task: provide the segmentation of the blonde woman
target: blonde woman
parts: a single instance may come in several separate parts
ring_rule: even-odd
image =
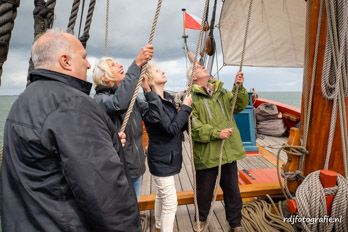
[[[183,131],[191,111],[191,105],[192,101],[191,97],[186,97],[183,101],[182,107],[177,111],[173,97],[167,92],[163,90],[167,81],[165,73],[154,64],[150,62],[146,68],[142,86],[145,93],[145,97],[148,103],[148,108],[144,115],[145,124],[149,135],[148,158],[148,164],[150,172],[153,176],[153,178],[156,188],[155,215],[156,231],[167,232],[172,232],[173,230],[175,215],[177,207],[177,199],[174,179],[174,175],[180,173],[182,162],[182,145]]]
[[[93,77],[96,93],[94,97],[95,101],[104,108],[115,125],[118,132],[120,130],[122,121],[131,99],[135,87],[140,75],[141,67],[151,59],[153,54],[153,45],[147,45],[140,50],[134,61],[128,69],[127,73],[125,73],[123,65],[117,62],[114,58],[108,57],[104,57],[98,62],[93,71]],[[147,107],[146,103],[140,99],[137,100],[129,121],[125,130],[126,136],[126,142],[123,148],[125,159],[137,198],[139,201],[142,180],[142,176],[145,171],[144,156],[144,152],[142,148],[142,118],[141,114],[143,109]]]

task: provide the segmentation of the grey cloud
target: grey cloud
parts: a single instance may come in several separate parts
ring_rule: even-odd
[[[156,0],[110,0],[109,39],[109,55],[113,56],[129,64],[141,47],[147,43],[157,2]],[[169,79],[167,87],[176,89],[184,88],[186,80],[185,77],[185,64],[183,52],[183,41],[181,37],[183,32],[182,9],[186,7],[187,11],[199,17],[202,17],[203,5],[203,1],[191,0],[164,0],[154,41],[155,51],[155,57],[158,62],[163,65],[168,74]],[[18,89],[16,93],[23,90],[25,85],[26,71],[28,67],[27,59],[29,58],[31,45],[33,41],[33,18],[32,14],[34,7],[34,0],[22,0],[18,12],[10,45],[9,57],[7,61],[4,65],[3,82],[0,88],[0,94],[7,93],[9,90]],[[96,5],[87,48],[89,57],[94,59],[103,56],[104,43],[105,9],[105,1],[98,0]],[[72,0],[57,0],[54,27],[58,27],[66,29],[71,9]],[[260,84],[258,77],[266,75],[256,72],[254,68],[246,77],[246,81],[250,87],[257,86],[268,89],[265,83],[270,81],[264,81]],[[274,76],[288,76],[294,74],[297,78],[297,85],[292,88],[300,90],[301,75],[297,71],[285,70]],[[224,68],[221,74],[222,79],[228,83],[228,87],[232,83],[230,79],[234,74],[237,69]],[[189,36],[189,45],[191,50],[195,52],[198,33],[197,31],[188,30]],[[219,33],[217,29],[215,33],[218,51],[220,51]],[[84,13],[86,15],[89,2],[87,0]],[[75,29],[75,34],[77,34],[79,22],[78,20]],[[18,80],[18,75],[22,75],[23,83]],[[219,65],[222,65],[222,59],[219,59]],[[221,1],[219,1],[218,12],[221,5]],[[271,71],[266,74],[267,75],[272,75]],[[176,79],[181,81],[171,81]]]

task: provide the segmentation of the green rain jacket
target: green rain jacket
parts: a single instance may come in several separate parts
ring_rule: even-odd
[[[211,97],[202,87],[193,84],[192,91],[192,97],[193,101],[192,108],[192,128],[193,150],[194,159],[196,170],[200,170],[217,167],[219,163],[219,158],[220,148],[222,141],[219,136],[221,129],[228,128],[233,128],[232,134],[225,142],[223,150],[222,164],[230,163],[236,160],[243,158],[245,154],[239,131],[233,118],[233,116],[231,121],[231,116],[227,116],[231,113],[233,95],[235,88],[230,92],[223,88],[223,82],[217,80],[209,81],[213,86],[213,92]],[[248,105],[248,95],[246,89],[240,86],[234,112],[240,112]]]

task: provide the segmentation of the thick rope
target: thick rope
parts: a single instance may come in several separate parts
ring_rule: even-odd
[[[77,37],[79,38],[80,36],[81,31],[82,27],[83,20],[85,7],[85,0],[82,0],[82,4],[80,16],[79,25]]]
[[[74,34],[74,26],[75,28],[78,13],[80,4],[80,0],[74,0],[74,2],[73,2],[71,11],[67,28],[67,32],[72,33],[70,34]]]
[[[338,0],[334,2],[327,0],[325,0],[326,7],[328,18],[328,32],[327,41],[325,49],[324,65],[323,70],[323,75],[321,84],[323,96],[327,99],[333,101],[333,105],[330,126],[327,150],[326,158],[324,168],[328,168],[331,155],[332,147],[336,126],[337,114],[337,110],[339,111],[340,119],[343,154],[345,165],[345,176],[348,176],[348,169],[347,165],[348,149],[347,134],[347,123],[344,99],[347,95],[348,91],[347,72],[346,68],[348,61],[346,58],[347,54],[348,32],[348,8],[346,2],[343,0]]]
[[[89,8],[87,14],[85,22],[84,31],[82,35],[82,36],[79,37],[79,39],[85,48],[86,48],[88,39],[89,39],[89,33],[92,21],[94,11],[96,3],[96,0],[90,0]]]
[[[34,2],[35,8],[33,12],[35,24],[34,29],[34,34],[35,40],[48,29],[52,27],[53,24],[55,1],[47,1],[47,3],[43,0],[35,0]]]
[[[40,35],[44,33],[48,29],[52,28],[53,24],[54,14],[54,9],[56,4],[56,0],[49,0],[46,2],[43,0],[35,0],[34,2],[35,8],[33,12],[34,20],[34,41],[36,41]],[[31,58],[30,57],[29,64],[28,73],[32,70],[33,70],[34,66]],[[30,82],[28,74],[27,80],[27,84],[31,83]]]
[[[108,54],[109,40],[108,42],[109,30],[109,12],[110,4],[109,0],[106,0],[105,18],[105,28],[104,45],[104,56],[107,56]]]
[[[7,59],[8,52],[9,48],[9,44],[11,37],[11,33],[13,29],[14,25],[14,21],[16,17],[17,13],[17,8],[18,8],[20,4],[20,0],[16,1],[17,0],[13,0],[12,2],[8,1],[4,2],[0,1],[1,2],[0,7],[0,86],[1,84],[1,78],[3,70],[2,66]]]
[[[321,222],[317,221],[312,224],[311,223],[301,222],[304,230],[308,232],[315,231],[323,232],[340,231],[348,231],[348,207],[347,203],[348,199],[348,181],[342,176],[338,173],[337,182],[337,186],[336,190],[331,188],[327,191],[322,187],[319,176],[320,176],[320,171],[316,171],[309,174],[298,188],[296,192],[296,196],[298,208],[298,214],[300,218],[317,219],[324,219],[327,215],[326,200],[325,196],[333,193],[337,191],[334,198],[332,206],[331,218],[342,220],[339,222],[333,223],[325,222]]]
[[[47,0],[46,5],[46,6],[49,10],[48,15],[47,13],[48,23],[48,28],[52,28],[53,27],[54,17],[54,9],[56,4],[56,0]]]
[[[126,113],[125,116],[124,120],[121,127],[121,132],[124,132],[130,117],[130,115],[133,109],[140,87],[140,85],[142,81],[144,73],[144,71],[146,68],[147,64],[146,64],[142,67],[140,76],[138,82],[134,91],[133,95]],[[152,44],[153,42],[154,37],[157,25],[158,20],[160,13],[162,2],[162,0],[158,0],[155,16],[154,17],[152,26],[149,38],[148,44]]]

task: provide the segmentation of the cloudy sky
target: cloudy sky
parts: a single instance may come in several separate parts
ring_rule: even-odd
[[[166,71],[168,79],[167,88],[175,91],[184,89],[186,81],[185,75],[186,71],[186,60],[184,56],[182,35],[183,31],[182,8],[197,16],[202,18],[203,1],[191,0],[164,0],[154,41],[155,51],[155,60],[162,69]],[[153,0],[110,0],[109,37],[109,55],[116,57],[118,61],[128,66],[132,61],[140,48],[145,45],[148,40],[150,30],[157,1]],[[33,18],[32,13],[34,6],[34,0],[22,0],[17,16],[10,44],[10,49],[7,60],[3,66],[2,84],[0,88],[0,95],[13,95],[21,93],[25,87],[30,49],[33,39]],[[258,91],[302,91],[302,69],[266,68],[252,68],[244,67],[244,71],[246,76],[245,85],[247,89],[254,88]],[[98,0],[97,2],[87,47],[89,61],[92,65],[103,55],[105,23],[105,1]],[[54,27],[66,29],[70,13],[72,0],[59,0],[56,5]],[[219,72],[219,76],[227,87],[231,87],[234,75],[238,69],[237,67],[225,67]],[[195,51],[198,31],[188,30],[190,50]],[[218,52],[220,47],[219,32],[215,30]],[[222,55],[218,54],[218,65],[223,64]],[[75,27],[75,34],[78,34],[79,21]],[[217,67],[215,63],[212,74],[216,73]],[[219,0],[218,13],[221,7],[221,2]],[[86,9],[90,1],[86,0]],[[91,75],[89,71],[89,81]]]

